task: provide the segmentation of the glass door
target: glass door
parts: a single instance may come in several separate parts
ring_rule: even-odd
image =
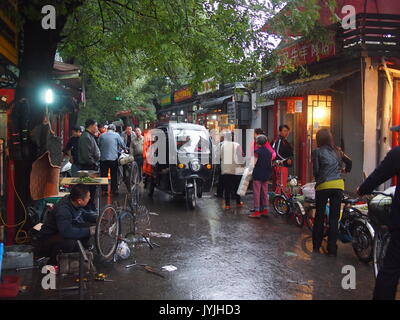
[[[332,100],[332,96],[326,95],[309,95],[307,98],[307,144],[308,156],[307,181],[313,181],[314,178],[312,172],[312,160],[311,155],[312,151],[317,147],[316,140],[316,133],[321,129],[326,128],[331,130],[331,116]]]

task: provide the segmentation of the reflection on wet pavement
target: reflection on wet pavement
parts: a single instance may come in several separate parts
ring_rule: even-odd
[[[113,282],[91,284],[87,297],[93,299],[224,299],[254,300],[267,299],[371,299],[374,283],[372,266],[358,261],[349,244],[338,243],[338,256],[334,258],[323,254],[312,254],[311,234],[305,226],[301,229],[282,218],[275,216],[271,209],[268,218],[248,219],[247,215],[252,196],[246,196],[247,207],[223,211],[221,200],[213,197],[206,197],[199,199],[197,208],[191,212],[187,210],[184,201],[173,200],[170,196],[156,191],[152,200],[144,194],[143,202],[150,211],[159,215],[151,215],[151,232],[171,234],[170,238],[156,237],[151,238],[161,247],[152,249],[145,243],[135,248],[133,255],[130,259],[117,263],[100,264],[97,270],[107,273]],[[353,265],[356,270],[356,290],[342,290],[341,282],[344,276],[341,272],[344,265]],[[62,297],[40,290],[30,290],[18,298],[26,298],[58,299]],[[142,266],[124,267],[135,262],[150,265],[166,278],[147,272]],[[178,269],[172,272],[163,271],[162,266],[173,265]]]

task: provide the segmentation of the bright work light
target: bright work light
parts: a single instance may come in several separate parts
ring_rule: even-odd
[[[53,93],[52,89],[47,89],[45,93],[45,100],[46,104],[50,104],[53,103],[54,100]]]

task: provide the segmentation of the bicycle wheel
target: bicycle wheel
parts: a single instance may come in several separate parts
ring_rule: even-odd
[[[306,224],[309,230],[312,232],[313,230],[315,219],[315,211],[316,211],[315,207],[309,206],[304,210],[306,210],[305,221],[306,219]]]
[[[134,234],[136,233],[135,222],[135,215],[129,210],[125,209],[124,208],[119,216],[120,230],[120,234],[125,238],[130,234]]]
[[[293,211],[294,209],[293,214],[296,225],[301,228],[303,226],[305,217],[305,212],[304,208],[300,202],[296,201],[294,204]]]
[[[373,244],[373,263],[375,279],[377,276],[381,267],[382,267],[387,248],[390,241],[390,234],[387,228],[383,227],[382,227],[376,232]]]
[[[305,212],[305,216],[306,224],[308,228],[311,232],[312,234],[313,230],[315,221],[316,212],[316,208],[312,206],[310,206],[306,208]],[[329,227],[328,222],[328,218],[325,214],[323,226],[324,226],[324,232],[323,236],[326,237],[328,234]]]
[[[130,192],[131,206],[132,210],[136,210],[140,200],[139,179],[139,168],[136,162],[131,163],[130,182]]]
[[[140,182],[140,176],[139,168],[136,162],[132,162],[131,165],[131,169],[130,180],[131,188],[134,186],[138,185]]]
[[[281,216],[286,215],[289,213],[289,205],[285,197],[281,195],[276,195],[274,198],[273,203],[273,207],[276,213]]]
[[[373,241],[372,236],[368,228],[362,221],[357,220],[353,222],[350,230],[352,237],[352,246],[355,253],[359,260],[363,262],[367,263],[371,261],[373,256]]]
[[[104,209],[100,214],[97,221],[95,238],[96,242],[97,250],[101,257],[106,260],[111,259],[117,247],[119,234],[119,223],[118,214],[115,208],[111,205],[107,205]]]

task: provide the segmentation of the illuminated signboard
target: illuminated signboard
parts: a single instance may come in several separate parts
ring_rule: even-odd
[[[174,103],[186,100],[191,98],[192,97],[192,93],[191,89],[187,87],[179,90],[174,93]]]
[[[163,106],[168,105],[172,103],[171,99],[171,95],[167,95],[163,97],[162,97],[160,101],[160,104]]]
[[[8,0],[4,1],[0,1],[0,55],[4,56],[8,60],[15,65],[19,64],[18,63],[18,35],[16,25],[17,4],[15,0]]]

